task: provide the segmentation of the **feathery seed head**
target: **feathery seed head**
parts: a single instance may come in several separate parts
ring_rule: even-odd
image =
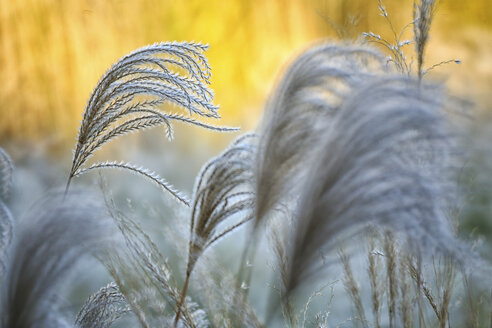
[[[306,171],[303,167],[310,166],[314,145],[318,143],[320,134],[324,130],[343,100],[352,89],[381,70],[384,62],[380,54],[367,47],[330,44],[320,44],[310,49],[298,57],[288,69],[267,104],[260,131],[260,141],[257,155],[255,175],[257,200],[255,218],[255,226],[263,220],[268,211],[299,191],[299,185]]]
[[[447,215],[455,197],[456,188],[451,181],[457,159],[453,141],[453,134],[442,111],[441,96],[438,89],[427,84],[424,91],[414,80],[401,77],[386,77],[370,81],[354,91],[344,102],[321,137],[316,149],[317,156],[301,191],[300,202],[296,212],[296,227],[291,237],[295,242],[290,254],[292,260],[288,290],[293,290],[308,276],[322,269],[323,265],[317,261],[318,251],[333,249],[338,238],[361,231],[371,224],[401,233],[414,245],[453,256],[459,261],[463,260],[462,244],[456,239]]]

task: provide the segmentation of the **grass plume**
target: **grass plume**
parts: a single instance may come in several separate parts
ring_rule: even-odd
[[[229,131],[235,129],[219,127],[196,121],[191,115],[213,118],[219,118],[217,106],[213,105],[213,93],[208,86],[211,75],[210,67],[204,53],[206,45],[190,42],[158,43],[138,49],[120,59],[103,75],[89,98],[80,127],[66,189],[68,190],[72,178],[96,168],[105,167],[116,167],[129,170],[141,175],[143,170],[136,170],[133,164],[107,165],[97,163],[86,169],[82,168],[88,159],[102,146],[117,137],[133,132],[157,126],[164,126],[167,137],[172,139],[173,135],[172,123],[176,121],[220,131]],[[187,205],[187,201],[159,176],[153,181],[158,183],[180,201]],[[170,104],[187,110],[189,116],[165,113],[160,108],[165,104]]]
[[[130,311],[125,298],[120,292],[118,287],[113,281],[106,286],[102,288],[88,299],[76,317],[75,326],[77,328],[108,328],[124,314]]]
[[[108,226],[101,205],[88,194],[80,191],[75,191],[62,202],[62,195],[53,195],[41,202],[31,214],[17,227],[13,244],[8,253],[7,260],[6,274],[2,276],[3,281],[1,292],[0,327],[51,327],[70,326],[68,319],[60,308],[60,298],[56,296],[57,289],[83,255],[95,250],[108,240]]]
[[[361,83],[364,79],[372,74],[370,67],[382,67],[382,59],[378,53],[369,48],[352,45],[321,44],[311,48],[299,56],[287,70],[267,103],[260,131],[260,140],[256,168],[256,192],[258,201],[256,206],[255,225],[260,223],[269,210],[282,201],[298,193],[300,183],[312,156],[312,145],[316,143],[320,134],[326,127],[326,123],[337,110],[341,102],[351,89]]]
[[[370,279],[372,307],[372,312],[374,316],[374,327],[379,328],[381,327],[380,318],[381,303],[382,295],[382,291],[381,284],[379,280],[379,269],[381,262],[379,259],[379,254],[376,253],[376,249],[374,237],[372,235],[369,240],[368,263],[368,274]]]
[[[289,290],[293,290],[305,279],[321,269],[322,265],[315,259],[319,250],[327,250],[334,247],[338,237],[366,230],[368,223],[400,232],[411,241],[441,252],[458,255],[460,250],[447,216],[448,201],[453,199],[455,189],[447,185],[455,152],[447,120],[441,111],[439,91],[427,85],[425,93],[414,80],[401,77],[384,77],[367,83],[348,98],[334,116],[322,137],[317,153],[318,157],[304,185],[296,215],[297,226],[292,237],[296,242],[291,251],[292,261]]]
[[[386,264],[386,274],[388,282],[388,290],[389,294],[388,299],[388,314],[389,328],[394,327],[395,323],[396,315],[396,304],[398,295],[397,262],[397,258],[395,241],[393,236],[391,232],[386,231],[384,235],[384,248]]]
[[[236,139],[222,154],[206,163],[198,177],[194,195],[190,229],[190,240],[189,259],[187,272],[191,272],[196,261],[203,251],[213,243],[252,218],[252,209],[255,203],[255,196],[251,187],[253,176],[253,165],[256,148],[252,142],[256,142],[256,134],[246,134]],[[241,220],[233,225],[221,231],[216,231],[222,222],[240,213]]]
[[[413,23],[412,22],[404,26],[401,31],[397,32],[384,5],[382,0],[378,0],[378,8],[380,15],[384,18],[390,29],[393,35],[393,41],[389,41],[380,35],[372,32],[364,32],[363,35],[369,42],[374,43],[381,46],[388,51],[392,55],[386,59],[386,63],[393,63],[397,71],[403,74],[409,75],[411,70],[411,63],[409,64],[403,50],[406,46],[411,44],[414,41],[406,40],[402,40],[404,33]]]
[[[190,237],[187,268],[184,286],[182,290],[181,300],[184,299],[193,267],[200,256],[209,246],[224,236],[253,218],[253,208],[255,204],[255,196],[251,186],[253,178],[253,165],[256,152],[255,142],[257,136],[253,134],[246,134],[238,138],[219,156],[212,159],[204,166],[198,176],[194,194],[190,228]],[[218,232],[219,225],[228,219],[239,215],[239,221]],[[175,323],[179,320],[180,310],[179,305]]]

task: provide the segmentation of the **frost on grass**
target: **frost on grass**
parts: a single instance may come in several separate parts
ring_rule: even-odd
[[[256,142],[256,134],[247,134],[237,139],[220,155],[210,160],[203,168],[197,179],[194,196],[190,230],[191,229],[188,271],[191,271],[197,259],[206,248],[225,235],[253,218],[252,209],[255,203],[255,195],[252,189],[251,183],[253,179],[253,163],[256,152],[256,146],[251,142]],[[239,216],[241,220],[219,231],[219,225],[228,219],[233,218]]]
[[[83,119],[80,126],[72,164],[67,184],[68,191],[71,179],[94,168],[99,168],[98,163],[87,169],[82,168],[88,159],[102,146],[115,138],[130,133],[157,126],[163,126],[166,134],[170,140],[173,136],[173,122],[181,122],[218,131],[230,131],[234,129],[210,125],[196,120],[194,115],[206,118],[219,118],[218,107],[213,104],[213,92],[209,87],[211,70],[204,53],[208,46],[197,43],[174,42],[172,43],[159,43],[138,49],[120,59],[101,78],[89,99],[83,115]],[[161,178],[157,178],[161,186],[182,202],[188,205],[185,199],[172,188]],[[167,113],[162,110],[164,105],[184,109],[187,113]],[[124,164],[117,167],[131,170],[135,173],[142,174],[131,164]]]
[[[106,286],[102,288],[88,299],[79,313],[76,318],[75,324],[76,328],[109,328],[113,323],[130,310],[124,297],[120,292],[118,287],[113,281]]]

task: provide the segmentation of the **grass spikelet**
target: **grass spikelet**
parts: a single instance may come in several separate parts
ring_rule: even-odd
[[[9,209],[0,198],[0,262],[1,270],[0,278],[4,272],[5,274],[7,262],[7,257],[8,251],[12,241],[13,235],[14,219]]]
[[[357,283],[353,275],[352,269],[351,269],[349,256],[341,249],[339,252],[339,257],[344,269],[344,274],[343,283],[345,288],[349,295],[354,306],[360,322],[363,327],[368,327],[365,315],[365,313],[358,284]]]
[[[363,35],[369,42],[374,43],[382,47],[390,53],[390,55],[386,60],[386,64],[392,63],[398,72],[404,74],[409,75],[411,70],[411,63],[409,64],[403,50],[407,46],[413,42],[409,40],[401,40],[407,28],[408,28],[414,23],[412,22],[404,26],[398,34],[391,20],[389,14],[384,5],[382,0],[378,0],[378,9],[381,15],[385,20],[393,35],[393,41],[389,41],[380,35],[372,32],[364,32]]]
[[[118,287],[114,282],[110,282],[107,286],[103,287],[96,293],[90,296],[78,314],[74,325],[78,328],[108,328],[124,314],[130,311],[125,298],[119,291]]]
[[[368,263],[368,274],[370,279],[370,283],[372,295],[372,310],[374,317],[374,327],[379,328],[381,327],[380,320],[380,314],[382,295],[382,291],[379,280],[379,268],[381,264],[378,257],[380,255],[376,253],[375,239],[371,236],[369,240]]]
[[[255,198],[251,183],[253,179],[253,165],[256,152],[255,144],[256,134],[246,134],[238,138],[220,155],[210,160],[202,169],[198,176],[195,188],[191,217],[189,251],[185,282],[182,292],[182,299],[186,293],[191,273],[197,260],[204,251],[212,244],[227,234],[253,218],[253,209],[255,202]],[[239,221],[221,231],[218,231],[220,224],[239,214],[243,214]],[[180,319],[178,313],[176,320]]]
[[[256,191],[258,200],[255,217],[256,226],[270,209],[281,200],[298,192],[298,186],[302,176],[306,171],[303,167],[308,166],[313,144],[318,142],[319,134],[327,126],[322,123],[331,117],[349,91],[368,77],[372,76],[375,67],[381,68],[383,60],[378,53],[366,47],[337,45],[333,44],[320,44],[300,55],[288,69],[267,104],[260,131],[260,142],[256,166]]]
[[[412,69],[413,59],[409,61],[403,50],[409,45],[414,44],[414,48],[418,63],[417,74],[419,80],[430,71],[441,66],[452,63],[460,64],[462,60],[456,59],[445,60],[432,65],[428,68],[424,69],[424,51],[429,38],[430,27],[435,9],[435,0],[425,0],[414,4],[413,21],[406,25],[397,33],[382,0],[378,0],[378,7],[380,14],[385,20],[389,27],[393,35],[393,40],[388,40],[380,35],[373,32],[365,32],[362,34],[368,42],[377,44],[389,53],[389,55],[386,60],[387,64],[394,64],[395,69],[400,73],[410,76]],[[412,25],[414,34],[413,40],[403,40],[402,38],[405,32]]]
[[[396,303],[398,295],[398,291],[397,266],[397,262],[396,243],[393,236],[390,231],[386,231],[384,237],[384,248],[386,264],[386,274],[388,281],[388,287],[387,289],[389,294],[387,298],[388,300],[388,316],[389,328],[394,327],[396,319]]]
[[[256,134],[246,134],[235,140],[230,147],[217,157],[208,162],[203,168],[197,179],[193,201],[193,208],[191,216],[189,262],[187,271],[191,271],[196,261],[202,252],[214,242],[252,218],[251,210],[254,205],[255,197],[251,187],[252,175],[252,169],[256,148],[254,144],[256,138]],[[239,213],[244,213],[240,221],[232,226],[221,231],[216,231],[221,223]]]
[[[421,80],[424,73],[423,69],[425,48],[428,41],[429,37],[430,28],[434,14],[435,4],[435,0],[420,0],[414,4],[413,19],[414,17],[414,38],[415,52],[417,56],[417,72],[419,80]]]
[[[13,233],[14,219],[8,207],[4,202],[9,196],[12,184],[12,179],[14,168],[12,161],[9,155],[0,146],[0,265],[2,268],[2,273],[5,273],[6,259],[6,255],[12,239]]]
[[[401,249],[398,255],[399,263],[399,273],[400,299],[400,305],[399,307],[401,315],[402,326],[405,328],[410,328],[414,327],[412,310],[416,307],[412,302],[411,295],[412,297],[410,287],[411,287],[410,282],[408,278],[408,262],[405,258],[405,254],[404,254]]]
[[[61,195],[57,195],[40,203],[32,213],[17,227],[14,242],[8,254],[7,273],[3,276],[0,313],[2,327],[56,327],[69,326],[68,322],[60,307],[60,298],[55,296],[57,289],[80,258],[85,254],[103,245],[107,240],[108,231],[101,204],[94,200],[87,193],[75,191],[62,202]]]
[[[439,298],[440,302],[439,307],[439,327],[444,328],[449,325],[450,303],[454,285],[454,281],[456,274],[453,264],[449,259],[445,259],[445,263],[442,267],[441,272],[435,272],[436,276],[436,283],[439,293]]]
[[[158,43],[138,49],[117,61],[101,78],[88,101],[80,127],[72,164],[67,184],[68,189],[72,178],[88,171],[83,169],[84,164],[100,147],[117,137],[133,132],[161,125],[165,127],[166,135],[171,139],[173,135],[172,122],[176,121],[220,131],[227,131],[236,129],[215,126],[200,122],[180,114],[163,113],[160,109],[164,104],[171,104],[184,109],[191,115],[214,118],[219,118],[218,107],[212,104],[213,94],[209,87],[211,73],[209,65],[204,53],[208,46],[197,43],[174,42],[172,43]]]
[[[14,167],[13,163],[10,157],[4,149],[0,147],[0,199],[6,200],[9,195],[11,190]]]
[[[104,162],[94,164],[89,167],[81,169],[75,176],[77,176],[85,173],[88,171],[95,169],[104,169],[108,168],[115,169],[125,169],[131,172],[147,178],[173,195],[177,200],[186,205],[189,206],[189,201],[186,195],[181,193],[170,184],[162,178],[155,173],[144,168],[135,166],[135,165],[129,163],[119,162]]]
[[[367,229],[368,223],[404,234],[411,243],[424,245],[429,249],[456,255],[456,259],[462,259],[460,244],[455,237],[447,216],[449,200],[453,199],[455,190],[452,185],[448,185],[448,175],[453,168],[454,147],[447,121],[441,110],[439,91],[429,85],[423,91],[417,81],[402,77],[385,77],[369,82],[350,96],[333,117],[332,122],[321,136],[316,161],[303,187],[296,215],[296,229],[292,239],[295,243],[291,250],[292,265],[290,271],[289,290],[293,290],[305,279],[323,268],[316,255],[322,250],[333,249],[338,237],[354,234]]]
[[[289,327],[298,327],[299,324],[292,299],[286,294],[289,275],[289,260],[287,252],[286,241],[284,238],[287,235],[284,230],[287,230],[286,225],[283,225],[276,221],[272,222],[271,236],[273,248],[277,263],[276,267],[278,271],[276,273],[279,277],[279,290],[280,298],[283,300],[281,304],[282,308],[282,313],[285,321]]]
[[[421,289],[417,292],[422,292],[425,298],[425,299],[432,309],[438,319],[440,315],[438,305],[432,292],[431,288],[424,279],[423,275],[422,270],[417,267],[414,263],[408,262],[412,264],[409,267],[410,274],[412,278],[416,283],[417,287]]]

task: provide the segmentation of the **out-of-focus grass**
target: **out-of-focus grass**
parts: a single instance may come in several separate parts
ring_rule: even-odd
[[[119,57],[140,46],[158,41],[175,40],[194,40],[211,44],[208,54],[213,68],[212,86],[216,92],[216,102],[221,105],[222,123],[241,126],[246,129],[254,127],[262,110],[263,102],[278,72],[293,54],[306,46],[310,42],[326,36],[337,38],[337,31],[345,36],[357,37],[364,31],[388,32],[383,19],[377,13],[377,1],[354,0],[266,1],[169,1],[114,1],[65,1],[31,0],[14,1],[0,0],[0,112],[0,138],[30,138],[40,136],[50,136],[59,142],[72,141],[86,100],[100,75]],[[487,0],[468,2],[450,0],[441,2],[432,33],[427,59],[429,65],[451,57],[462,59],[460,67],[444,67],[436,73],[440,78],[449,79],[448,84],[457,91],[468,85],[466,92],[483,104],[490,103],[491,97],[486,89],[492,82],[491,43],[487,42],[492,34],[491,23],[492,13]],[[411,1],[385,1],[397,29],[411,20]]]

